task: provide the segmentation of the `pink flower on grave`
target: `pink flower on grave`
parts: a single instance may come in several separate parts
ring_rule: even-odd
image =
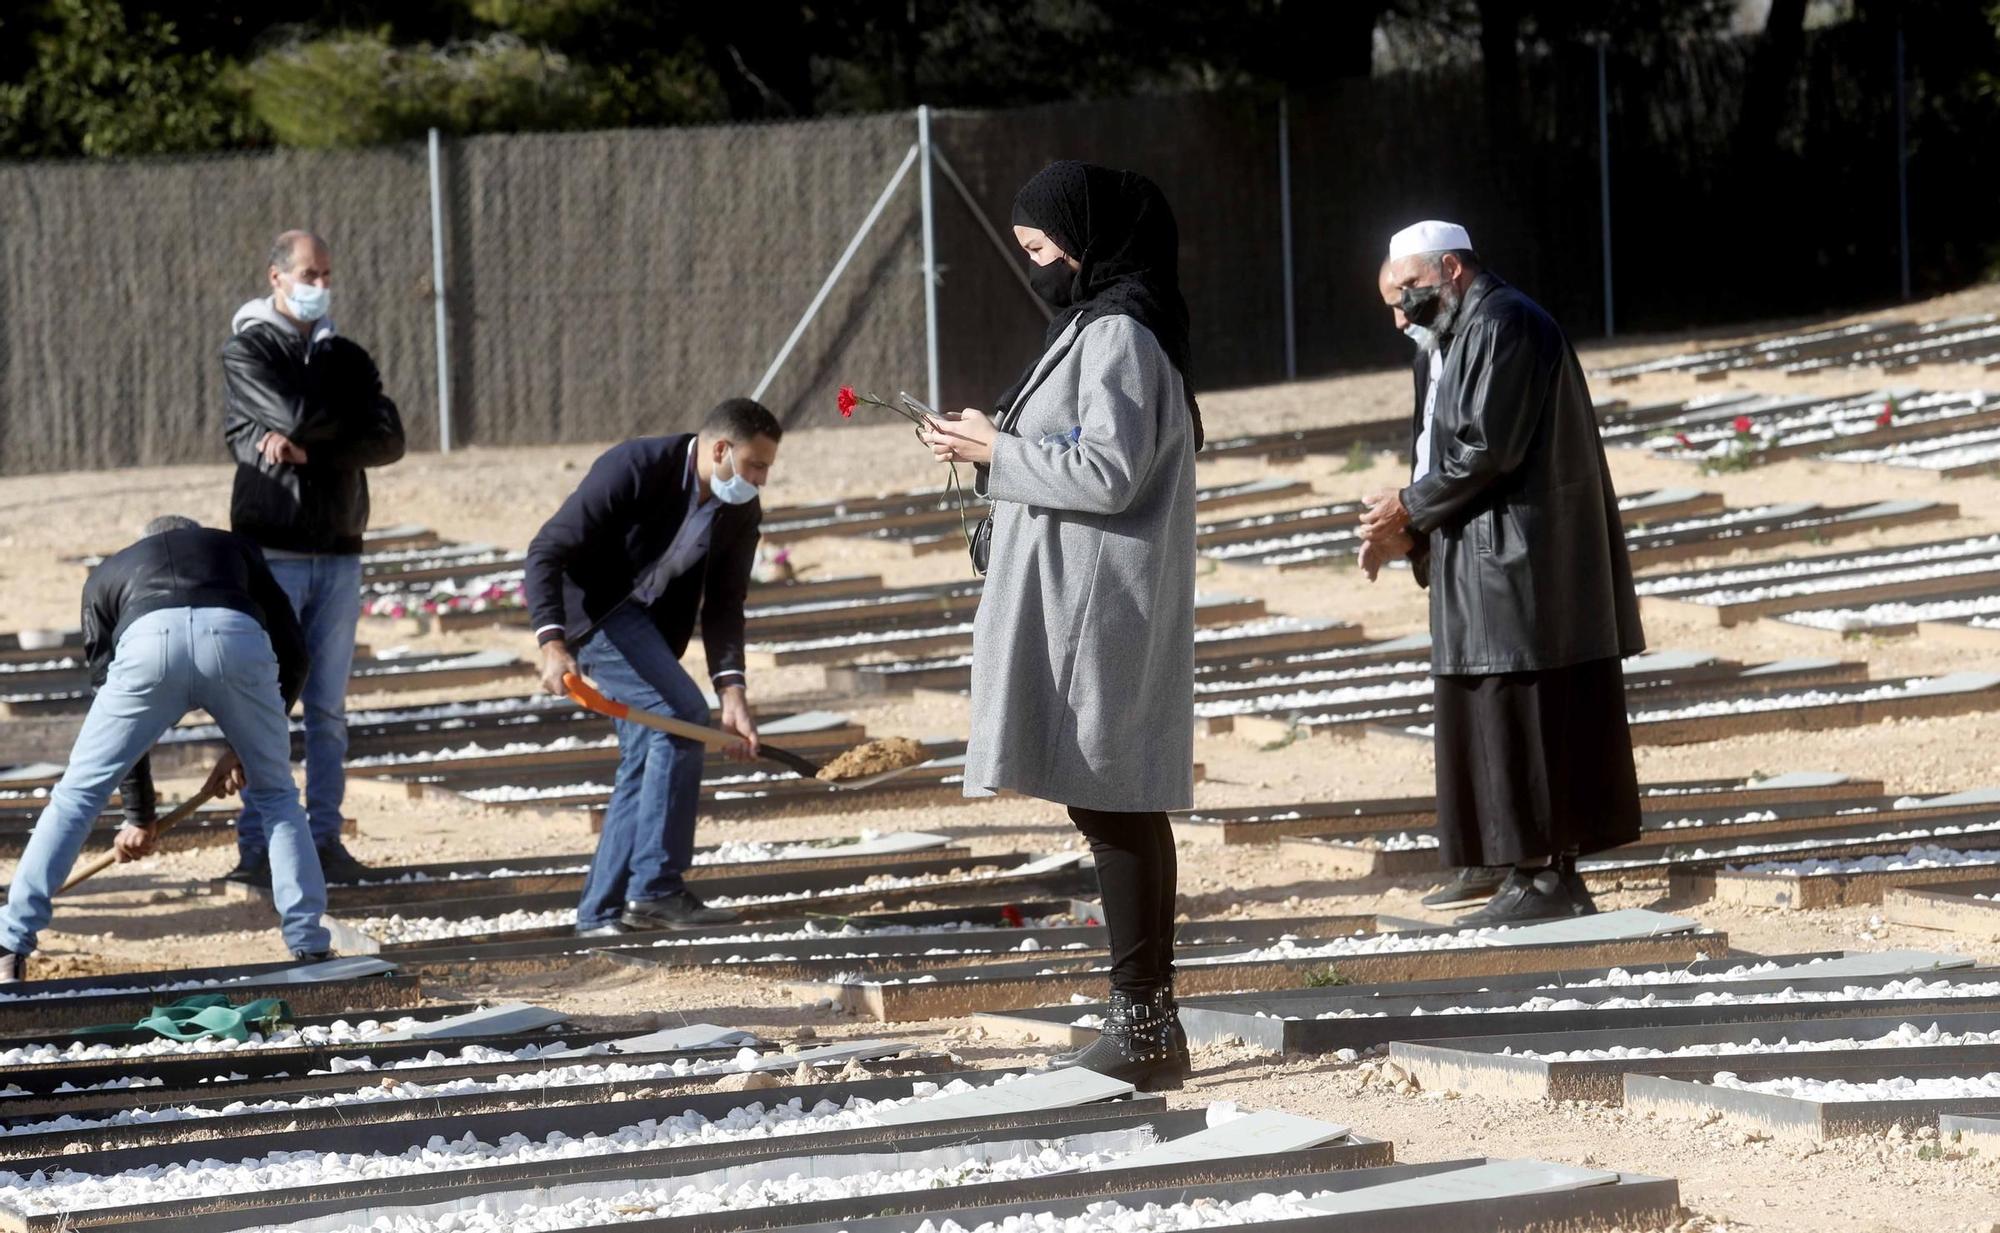
[[[1752,429],[1752,420],[1746,415],[1739,415],[1734,419],[1733,424],[1734,431],[1739,434],[1749,434]]]

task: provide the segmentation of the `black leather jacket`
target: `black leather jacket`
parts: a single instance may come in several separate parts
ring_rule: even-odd
[[[336,335],[309,341],[292,325],[255,300],[237,314],[238,328],[223,349],[226,441],[238,465],[231,501],[231,528],[266,548],[308,553],[358,554],[369,515],[368,487],[363,468],[394,463],[405,453],[404,429],[395,404],[384,395],[377,367],[362,347]],[[306,464],[266,463],[257,448],[266,432],[281,433],[307,451]]]
[[[1481,273],[1469,289],[1453,336],[1448,339],[1432,429],[1430,473],[1400,493],[1419,544],[1418,575],[1430,588],[1433,673],[1480,675],[1545,670],[1640,653],[1646,647],[1615,495],[1583,370],[1560,328],[1536,303],[1491,273]],[[1427,369],[1419,367],[1415,431],[1420,433]]]
[[[139,617],[166,608],[220,607],[246,613],[263,624],[278,660],[280,692],[287,712],[299,696],[309,663],[305,640],[289,599],[273,577],[258,547],[239,535],[199,527],[147,536],[103,561],[90,574],[83,592],[82,623],[85,659],[94,693],[105,684],[121,634]],[[149,757],[142,757],[128,774],[121,790],[126,821],[135,825],[151,824],[155,802]]]

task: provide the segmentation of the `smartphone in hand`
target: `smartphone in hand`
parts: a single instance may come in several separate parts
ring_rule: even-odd
[[[960,417],[957,413],[938,413],[922,400],[905,391],[901,391],[898,396],[899,400],[906,408],[925,419],[930,425],[933,431],[941,431],[941,424],[957,421]]]

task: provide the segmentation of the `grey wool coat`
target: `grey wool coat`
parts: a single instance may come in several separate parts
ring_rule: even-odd
[[[965,796],[984,796],[1004,789],[1066,805],[1113,811],[1175,810],[1192,807],[1195,466],[1190,418],[1181,377],[1151,332],[1129,316],[1109,316],[1067,331],[1045,352],[1020,395],[1014,431],[997,439],[985,488],[993,503],[994,526],[987,580],[975,624]]]

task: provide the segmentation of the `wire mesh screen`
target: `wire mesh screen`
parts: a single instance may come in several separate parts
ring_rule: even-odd
[[[935,143],[992,224],[1010,244],[1013,194],[1026,179],[1054,158],[1076,158],[1139,171],[1158,183],[1174,209],[1181,237],[1180,275],[1196,337],[1194,381],[1210,389],[1283,377],[1282,272],[1274,105],[1242,95],[1211,94],[1042,107],[1003,112],[946,112],[934,120]],[[1018,251],[1002,258],[952,187],[940,178],[936,210],[940,249],[944,254],[939,303],[944,395],[951,403],[985,407],[1039,351],[1045,321],[1003,262],[1022,262]]]
[[[721,398],[751,392],[915,139],[907,115],[804,124],[480,138],[447,145],[452,279],[449,285],[455,429],[470,441],[513,444],[602,439],[684,429]],[[787,423],[831,409],[838,384],[872,370],[921,381],[925,353],[916,175],[911,171],[764,397]]]
[[[426,171],[421,148],[389,148],[340,154],[299,153],[133,162],[0,165],[0,472],[13,473],[223,460],[220,353],[239,305],[267,293],[266,260],[274,235],[291,227],[311,228],[328,238],[334,257],[333,319],[372,352],[398,404],[420,401],[409,428],[418,449],[435,441],[431,416],[420,413],[435,375]]]
[[[601,440],[687,428],[720,397],[753,392],[917,140],[915,117],[907,113],[770,125],[480,137],[443,143],[442,194],[454,441],[492,445]],[[418,449],[438,441],[428,152],[417,145],[357,152],[0,166],[0,473],[222,460],[219,352],[238,304],[264,292],[264,252],[280,228],[312,227],[333,243],[336,321],[375,356]],[[1606,59],[1617,321],[1622,329],[1680,328],[1881,303],[1894,296],[1899,272],[1893,47],[1867,28],[1812,31],[1777,93],[1751,91],[1756,40],[1709,41],[1647,54],[1612,49]],[[1307,376],[1407,357],[1373,286],[1387,235],[1423,216],[1462,220],[1493,267],[1543,303],[1575,337],[1596,335],[1604,319],[1597,53],[1574,46],[1523,59],[1517,85],[1490,82],[1476,63],[1344,83],[1288,99],[1297,372]],[[1072,156],[1137,169],[1159,181],[1178,215],[1198,389],[1279,380],[1286,376],[1277,99],[1213,93],[934,116],[941,396],[947,405],[985,406],[1036,353],[1046,318],[1018,282],[1009,213],[1015,188],[1048,160]],[[922,390],[926,363],[918,171],[909,168],[762,396],[790,424],[828,416],[837,386]],[[1963,188],[1992,181],[2000,151],[1972,111],[1954,110],[1916,72],[1911,89],[1908,167],[1919,282],[1965,281],[1990,259],[1991,196]],[[1944,52],[1920,43],[1917,64]]]

